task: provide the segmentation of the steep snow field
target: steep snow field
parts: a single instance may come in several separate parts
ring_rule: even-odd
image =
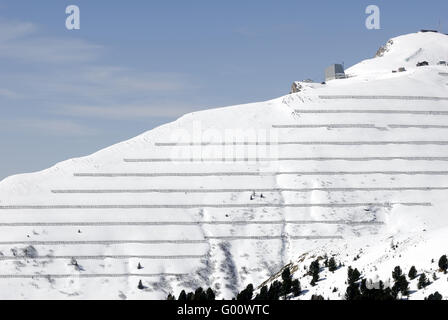
[[[383,56],[362,62],[347,70],[348,79],[331,81],[324,85],[304,82],[301,92],[265,102],[197,112],[84,158],[72,159],[41,172],[10,177],[0,182],[0,287],[0,298],[113,299],[157,299],[184,289],[194,290],[199,286],[212,286],[220,297],[229,298],[249,283],[260,284],[276,273],[286,264],[326,253],[363,270],[371,277],[389,275],[395,265],[415,265],[421,271],[435,269],[431,260],[447,253],[448,227],[448,67],[435,65],[440,60],[448,60],[448,36],[434,33],[417,33],[396,38],[389,42]],[[304,295],[336,285],[343,290],[346,271],[340,270]],[[445,276],[432,285],[448,299],[448,283]],[[431,66],[416,68],[416,62],[429,61]],[[390,241],[400,242],[398,249],[391,251]],[[338,294],[327,291],[323,296],[339,298]],[[391,73],[400,67],[407,67],[407,72]],[[136,288],[140,279],[144,285],[144,291]],[[416,292],[411,298],[422,298],[424,293]],[[361,251],[360,260],[350,262]]]

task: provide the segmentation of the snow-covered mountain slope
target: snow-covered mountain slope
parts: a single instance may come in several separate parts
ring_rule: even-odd
[[[441,271],[438,265],[439,258],[447,253],[447,230],[446,227],[432,230],[423,230],[412,232],[390,232],[388,238],[382,233],[368,237],[347,238],[341,241],[327,243],[318,248],[306,252],[292,261],[287,266],[292,272],[293,278],[300,281],[302,292],[301,296],[292,299],[309,300],[314,295],[319,295],[326,299],[337,300],[344,299],[347,286],[347,275],[349,267],[356,268],[361,272],[361,279],[366,279],[372,288],[378,288],[379,281],[383,282],[386,287],[393,287],[392,272],[396,266],[400,267],[406,276],[413,265],[417,271],[417,277],[413,279],[408,278],[410,296],[402,298],[413,300],[422,300],[437,292],[441,293],[444,300],[448,299],[448,276]],[[312,277],[309,273],[309,267],[312,262],[317,260],[320,264],[321,268],[319,279],[315,285],[311,285]],[[275,281],[282,281],[281,276],[282,269],[258,286],[269,286]],[[336,271],[330,272],[324,261],[330,257],[334,258],[338,267]],[[418,289],[418,279],[424,273],[430,284],[423,288]]]
[[[377,53],[375,58],[364,61],[348,69],[347,72],[350,75],[358,75],[356,76],[366,75],[370,77],[375,74],[389,73],[393,70],[397,70],[401,67],[408,69],[415,69],[416,63],[426,61],[432,65],[436,65],[441,61],[448,61],[446,54],[448,47],[446,39],[447,35],[440,33],[428,32],[430,33],[418,33],[410,34],[394,38],[388,41]]]
[[[0,183],[0,287],[10,289],[0,291],[0,298],[122,298],[149,299],[164,298],[168,293],[208,286],[215,288],[219,296],[229,298],[249,283],[260,284],[286,264],[305,254],[325,249],[343,256],[349,245],[352,251],[368,245],[378,254],[364,264],[393,265],[395,257],[382,252],[391,237],[413,240],[420,249],[402,253],[401,258],[417,265],[425,256],[417,252],[440,253],[445,250],[448,230],[448,67],[435,65],[435,60],[448,60],[448,35],[419,33],[396,38],[384,56],[363,62],[349,69],[350,79],[329,81],[326,85],[306,83],[301,92],[265,102],[197,112],[87,157],[67,161],[41,172],[10,177]],[[432,64],[427,67],[415,68],[416,60],[429,60]],[[409,71],[401,73],[390,72],[404,65]],[[146,288],[142,291],[136,287],[140,279]],[[420,55],[405,61],[421,47]]]

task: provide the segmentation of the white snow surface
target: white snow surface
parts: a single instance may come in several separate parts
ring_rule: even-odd
[[[448,67],[435,65],[441,60],[448,60],[448,36],[434,33],[415,33],[392,39],[383,56],[361,62],[347,70],[351,78],[331,81],[326,84],[304,83],[302,92],[263,102],[197,112],[86,157],[68,160],[41,172],[12,176],[0,182],[0,287],[0,299],[164,299],[169,292],[178,295],[181,289],[193,290],[200,286],[214,288],[220,298],[230,298],[249,283],[260,285],[289,263],[299,265],[299,271],[317,256],[334,255],[337,260],[362,270],[364,277],[387,279],[395,265],[400,265],[407,271],[412,264],[430,276],[436,271],[438,258],[448,252]],[[343,268],[320,281],[318,286],[308,288],[300,298],[306,299],[317,292],[327,298],[341,299],[347,271]],[[439,274],[439,279],[423,291],[413,290],[410,299],[420,299],[437,290],[448,299],[448,283],[445,275]],[[428,60],[430,66],[417,68],[415,63]],[[407,72],[391,73],[400,67],[406,67]],[[145,287],[142,291],[136,287],[140,279]],[[398,244],[397,249],[391,250],[391,242]],[[301,279],[303,288],[310,281]]]

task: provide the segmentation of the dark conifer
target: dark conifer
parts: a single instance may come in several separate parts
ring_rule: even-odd
[[[313,286],[315,286],[319,280],[319,275],[318,273],[315,273],[312,275],[312,279],[310,283]]]
[[[392,273],[392,277],[396,282],[402,274],[402,268],[401,270],[400,266],[396,266],[394,269],[394,271]]]
[[[296,279],[292,281],[292,292],[294,296],[295,297],[299,296],[301,293],[301,285],[298,279]]]
[[[359,280],[361,276],[360,272],[356,268],[354,269],[353,270],[351,266],[348,267],[348,273],[347,271],[348,277],[348,283],[349,285],[354,283],[358,281]]]
[[[335,260],[332,256],[328,262],[328,267],[330,272],[333,272],[337,270],[337,265]]]
[[[206,301],[207,299],[206,293],[204,291],[202,287],[200,287],[195,291],[194,296],[194,300],[197,301]]]
[[[281,276],[283,281],[282,286],[282,294],[286,300],[286,296],[292,291],[292,282],[291,273],[289,267],[287,268],[285,268]]]
[[[446,255],[443,255],[439,260],[438,267],[439,265],[440,270],[444,272],[445,273],[447,272],[448,268],[448,260]]]
[[[395,281],[395,283],[393,287],[392,288],[392,295],[393,293],[394,297],[398,297],[397,296],[400,291],[402,295],[405,296],[409,295],[409,283],[406,279],[405,275],[400,275]]]
[[[278,300],[279,298],[280,297],[282,284],[278,281],[274,281],[271,285],[268,292],[268,300]]]
[[[237,295],[236,300],[241,301],[251,301],[252,299],[254,288],[252,284],[249,284],[246,288],[239,293]]]
[[[411,280],[415,279],[417,276],[417,271],[415,267],[416,266],[412,266],[409,271],[408,275]]]
[[[214,301],[216,297],[214,291],[210,288],[208,288],[206,292],[206,300],[210,301]]]
[[[355,300],[359,300],[361,295],[359,289],[359,285],[355,283],[352,283],[347,287],[345,295],[345,299],[349,301]]]
[[[255,298],[255,300],[260,300],[264,301],[268,300],[269,296],[268,295],[268,288],[265,284],[260,290],[260,292]]]
[[[187,296],[185,290],[182,290],[178,298],[179,301],[185,301],[187,300]]]
[[[313,261],[310,265],[309,270],[311,275],[316,274],[314,273],[319,273],[320,271],[320,267],[319,262],[320,261],[317,260]]]
[[[429,285],[429,281],[424,273],[419,277],[417,288],[418,287],[419,290],[424,288]]]
[[[171,294],[170,293],[167,297],[167,300],[172,301],[176,300],[175,299],[175,297]]]
[[[426,300],[442,300],[443,297],[442,296],[439,292],[436,291],[434,294],[430,294],[427,298],[424,299]]]
[[[309,269],[309,273],[312,277],[311,283],[309,283],[313,286],[315,286],[319,279],[320,265],[318,260],[314,260],[310,265]]]

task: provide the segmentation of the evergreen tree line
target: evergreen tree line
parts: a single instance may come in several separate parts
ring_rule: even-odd
[[[392,276],[394,283],[392,287],[385,287],[384,283],[381,281],[377,284],[376,288],[368,288],[366,279],[363,279],[359,282],[361,275],[357,269],[348,268],[347,283],[348,285],[345,296],[346,300],[395,300],[400,296],[409,296],[409,283],[400,266],[396,266],[392,272]],[[430,285],[430,281],[423,272],[418,279],[417,287],[420,290]],[[448,267],[446,259],[446,256],[442,256],[439,261],[440,270],[446,273]],[[412,266],[408,272],[408,276],[410,280],[416,279],[418,275],[415,266]],[[437,292],[424,299],[427,300],[441,300],[442,296]]]
[[[185,293],[187,292],[184,290],[182,290],[177,300],[180,301],[214,301],[216,297],[214,291],[210,288],[208,288],[205,292],[202,287],[197,288],[194,292]],[[167,300],[176,300],[176,299],[173,295],[169,294],[167,298]]]
[[[384,282],[380,281],[374,288],[369,288],[367,279],[361,279],[361,274],[358,269],[349,266],[347,272],[347,286],[345,294],[345,300],[395,300],[401,296],[409,296],[409,283],[400,266],[395,267],[391,274],[394,281],[393,287],[386,287]],[[236,295],[232,300],[243,301],[259,300],[266,301],[278,300],[282,298],[286,300],[289,296],[296,297],[302,293],[300,281],[297,279],[292,280],[291,269],[288,267],[282,271],[281,280],[273,281],[270,286],[264,285],[260,290],[258,294],[254,297],[254,287],[251,283],[243,290]],[[210,301],[215,300],[215,293],[210,287],[205,291],[200,287],[194,292],[187,293],[183,289],[177,300],[184,301]],[[319,259],[312,261],[308,269],[308,275],[311,276],[311,285],[315,286],[319,280],[319,276],[321,269]],[[328,268],[330,272],[335,272],[342,264],[338,265],[333,257],[324,261],[324,266]],[[431,282],[424,273],[419,276],[417,286],[419,290],[428,286]],[[439,260],[438,265],[441,272],[447,273],[448,269],[448,260],[445,254]],[[416,268],[413,265],[408,272],[408,278],[411,280],[417,279],[418,275]],[[442,296],[437,291],[424,299],[426,300],[441,300]],[[323,296],[317,295],[313,295],[312,300],[324,300]],[[169,300],[176,300],[174,296],[170,294],[167,298]],[[140,280],[139,287],[143,287]]]
[[[289,268],[285,268],[281,275],[282,281],[275,281],[269,286],[263,286],[258,294],[254,298],[254,287],[251,283],[243,290],[236,295],[237,296],[231,300],[241,301],[262,300],[266,301],[279,300],[282,296],[285,300],[291,293],[295,297],[299,296],[301,292],[301,286],[298,279],[293,279]],[[205,291],[200,287],[194,292],[187,293],[183,289],[177,300],[179,301],[210,301],[215,300],[215,292],[210,287]],[[176,300],[176,298],[172,294],[168,294],[167,300]]]
[[[302,291],[301,289],[301,285],[298,279],[292,279],[290,268],[289,267],[284,269],[281,275],[282,281],[277,280],[272,283],[269,288],[266,285],[261,288],[259,294],[255,295],[255,300],[261,300],[266,301],[279,300],[281,297],[286,300],[291,293],[294,298],[300,295]]]

